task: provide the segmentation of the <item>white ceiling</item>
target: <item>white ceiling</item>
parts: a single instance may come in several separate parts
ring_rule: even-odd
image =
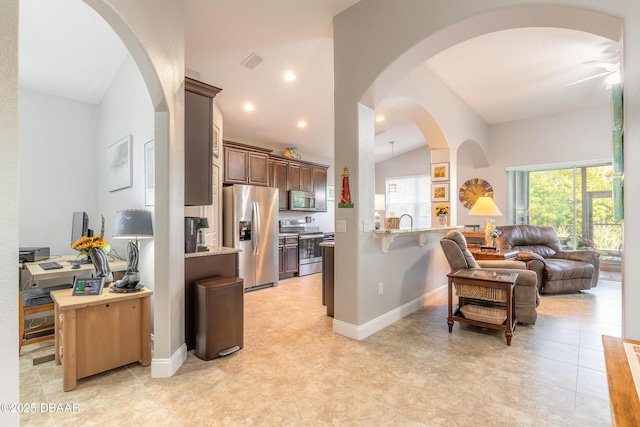
[[[186,67],[203,81],[223,89],[215,98],[224,116],[224,138],[254,144],[266,143],[297,147],[300,152],[333,158],[333,78],[332,17],[359,0],[219,0],[197,1],[187,1]],[[498,123],[609,103],[609,94],[603,76],[575,84],[571,83],[605,71],[587,61],[616,61],[618,46],[602,37],[577,31],[549,28],[531,28],[496,32],[469,40],[428,59],[424,64],[488,123]],[[128,53],[112,30],[87,6],[80,0],[20,0],[20,85],[26,88],[95,104],[99,102]],[[398,110],[386,107],[386,120],[376,127],[376,162],[388,158],[391,152],[389,141],[394,140],[394,155],[425,145],[423,137],[411,120]],[[265,59],[253,69],[243,67],[240,63],[254,52]],[[284,82],[283,74],[291,70],[298,76],[294,82]],[[247,102],[254,103],[255,110],[247,113],[242,107]],[[299,119],[309,122],[306,128],[297,128]]]
[[[19,72],[20,86],[37,91],[74,100],[95,104],[99,103],[128,54],[122,42],[100,16],[83,2],[76,0],[20,0],[19,53]]]

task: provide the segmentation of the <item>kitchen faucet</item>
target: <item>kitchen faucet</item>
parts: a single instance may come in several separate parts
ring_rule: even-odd
[[[400,216],[399,223],[400,224],[402,219],[404,216],[408,216],[410,219],[410,229],[413,229],[413,219],[411,215],[407,214],[404,214]]]

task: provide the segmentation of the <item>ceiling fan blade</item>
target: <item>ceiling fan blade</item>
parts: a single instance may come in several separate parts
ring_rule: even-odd
[[[562,86],[563,87],[567,87],[580,83],[599,77],[611,74],[615,71],[606,71],[601,73],[588,77],[569,83]]]

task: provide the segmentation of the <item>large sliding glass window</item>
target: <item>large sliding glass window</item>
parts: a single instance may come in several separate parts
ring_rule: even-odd
[[[614,219],[612,191],[613,173],[611,165],[588,166],[542,170],[513,170],[508,172],[508,219],[510,223],[552,226],[555,229],[563,245],[569,249],[590,247],[605,250],[615,251],[620,249],[622,241],[622,231],[620,221]]]
[[[415,175],[413,176],[392,177],[386,179],[386,215],[388,218],[392,214],[398,217],[404,214],[412,215],[414,228],[424,228],[431,227],[430,177],[429,175]],[[397,192],[389,192],[388,188],[390,183],[396,184],[397,188]],[[407,225],[404,221],[403,219],[403,227]]]

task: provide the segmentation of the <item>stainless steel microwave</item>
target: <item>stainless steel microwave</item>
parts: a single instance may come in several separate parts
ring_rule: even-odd
[[[290,190],[289,195],[290,199],[289,208],[290,210],[309,211],[315,211],[315,194],[312,192],[299,191],[295,190]]]

